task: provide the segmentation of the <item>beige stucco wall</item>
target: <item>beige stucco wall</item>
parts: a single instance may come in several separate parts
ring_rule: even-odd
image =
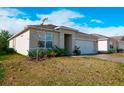
[[[78,40],[86,40],[89,41],[87,40],[92,41],[97,41],[97,39],[90,35],[80,33],[76,33],[76,35],[75,39]]]
[[[59,30],[60,34],[60,38],[59,36],[60,40],[60,47],[63,48],[64,48],[64,34],[71,34],[72,36],[72,43],[69,44],[72,44],[71,53],[74,51],[76,43],[76,40],[80,40],[89,41],[93,41],[94,42],[95,50],[96,52],[98,50],[97,43],[97,39],[91,36],[92,35],[83,34],[79,32],[68,30]]]
[[[30,41],[29,45],[30,43],[30,48],[37,48],[37,42],[39,31],[30,30]],[[36,33],[37,33],[37,34],[36,35]]]
[[[72,42],[70,44],[72,45],[69,45],[73,47],[70,47],[70,50],[72,53],[75,47],[75,40],[86,40],[93,41],[97,42],[96,39],[92,38],[91,36],[79,33],[78,33],[74,31],[68,30],[63,30],[61,29],[57,31],[52,31],[54,39],[53,37],[53,45],[57,45],[58,47],[63,48],[65,47],[64,44],[65,39],[64,41],[65,37],[63,36],[66,34],[68,34],[72,35]],[[41,31],[32,29],[30,32],[31,33],[30,36],[31,37],[30,40],[30,48],[36,48],[37,47],[37,43],[38,35],[42,33],[43,32],[52,32],[50,31],[46,31],[48,30]],[[95,46],[97,45],[96,43]],[[97,51],[97,46],[96,49]]]
[[[118,44],[117,40],[111,39],[109,39],[108,49],[110,49],[110,45],[113,45],[113,47],[116,51],[118,47]]]
[[[65,42],[64,38],[65,40],[64,35],[67,34],[71,34],[72,36],[71,35],[72,39],[72,42],[70,44],[72,45],[69,45],[73,47],[70,47],[70,53],[72,53],[74,49],[75,45],[75,34],[77,34],[73,31],[69,30],[59,30],[60,34],[60,38],[59,36],[60,40],[60,48],[64,48],[64,40]]]

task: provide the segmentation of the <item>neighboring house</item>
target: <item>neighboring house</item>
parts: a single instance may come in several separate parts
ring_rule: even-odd
[[[124,52],[124,36],[113,36],[112,38],[116,39],[118,42],[118,49],[122,49]]]
[[[98,41],[98,51],[101,52],[108,52],[109,50],[113,50],[117,51],[118,43],[116,39],[105,36],[97,34],[92,34],[92,35],[97,37]]]
[[[24,30],[17,34],[13,36],[9,39],[9,46],[10,48],[14,48],[17,52],[24,55],[28,55],[28,51],[31,49],[40,48],[50,48],[55,45],[61,48],[66,48],[70,51],[71,55],[75,49],[75,46],[80,47],[81,53],[82,54],[96,54],[98,50],[97,49],[97,38],[94,36],[88,34],[82,33],[75,29],[70,28],[62,26],[57,26],[49,24],[50,25],[42,25],[44,26],[38,25],[31,25],[27,26]]]

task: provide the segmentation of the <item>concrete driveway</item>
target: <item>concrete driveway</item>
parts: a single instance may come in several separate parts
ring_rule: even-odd
[[[124,63],[124,57],[115,57],[108,54],[101,54],[97,55],[94,55],[93,57],[104,60],[115,62],[119,62]]]

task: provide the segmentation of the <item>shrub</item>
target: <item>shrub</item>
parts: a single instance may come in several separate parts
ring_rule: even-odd
[[[61,48],[60,48],[56,46],[54,48],[53,46],[53,51],[55,51],[57,57],[58,56],[69,56],[70,54],[68,50],[69,49]]]
[[[30,49],[28,52],[28,56],[31,58],[36,58],[37,55],[36,50],[34,50]]]
[[[12,48],[7,48],[6,51],[7,54],[14,53],[15,53],[15,50]]]
[[[28,54],[29,58],[34,59],[38,59],[38,60],[46,57],[50,57],[61,56],[68,56],[69,55],[69,51],[66,49],[55,47],[51,49],[30,49],[28,52]]]
[[[0,55],[6,55],[7,54],[6,51],[0,51]]]
[[[33,59],[36,59],[38,57],[39,58],[43,58],[46,54],[46,50],[42,49],[30,49],[28,52],[28,56]]]
[[[112,50],[110,50],[106,53],[110,54],[113,53]]]
[[[109,49],[107,53],[110,54],[115,52],[115,50],[113,49],[110,50]]]
[[[118,54],[119,52],[123,52],[123,49],[117,49]]]
[[[65,48],[60,50],[62,50],[62,55],[67,56],[71,55],[70,54],[68,50],[68,49]]]
[[[75,49],[73,53],[76,55],[80,55],[81,54],[80,47],[75,46]]]
[[[48,49],[47,52],[47,57],[55,57],[57,53],[53,50],[52,49]]]

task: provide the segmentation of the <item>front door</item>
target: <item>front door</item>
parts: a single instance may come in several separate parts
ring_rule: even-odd
[[[64,37],[64,48],[66,48],[71,54],[72,52],[72,35],[70,34],[65,34]]]

